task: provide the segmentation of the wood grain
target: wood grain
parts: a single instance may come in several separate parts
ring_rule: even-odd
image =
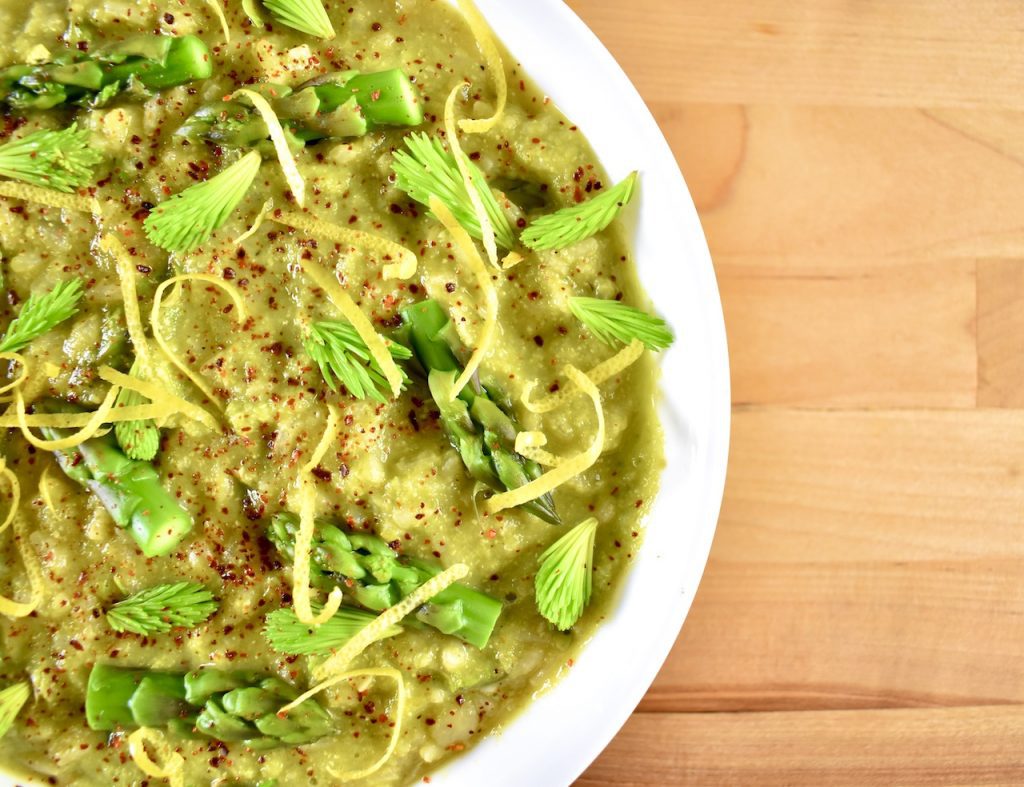
[[[965,708],[934,710],[906,710],[716,714],[666,714],[662,718],[640,713],[630,721],[602,759],[579,781],[579,785],[725,785],[805,785],[809,787],[911,784],[977,787],[984,785],[1020,785],[1024,780],[1024,706],[993,708]]]
[[[1024,4],[1010,0],[633,0],[569,0],[625,67],[650,105],[672,146],[699,209],[719,278],[730,344],[734,399],[733,441],[724,506],[705,579],[676,647],[630,723],[579,783],[673,785],[941,785],[1024,784],[1024,315]]]

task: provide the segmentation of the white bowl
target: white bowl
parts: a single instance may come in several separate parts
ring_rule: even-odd
[[[635,88],[602,43],[561,0],[477,0],[480,10],[517,60],[566,116],[582,129],[614,182],[636,169],[642,173],[634,249],[641,279],[659,312],[671,323],[678,340],[663,358],[661,419],[665,433],[667,464],[637,560],[628,574],[621,599],[564,680],[536,700],[503,731],[432,775],[431,783],[445,787],[570,784],[600,754],[639,703],[669,653],[692,602],[710,550],[723,494],[730,429],[730,393],[725,329],[716,279],[696,210],[668,144]]]

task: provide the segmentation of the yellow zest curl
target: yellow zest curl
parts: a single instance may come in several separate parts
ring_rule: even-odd
[[[97,370],[100,378],[107,382],[118,385],[125,389],[134,391],[152,400],[152,405],[143,405],[138,408],[118,408],[113,416],[118,420],[142,420],[165,417],[180,412],[214,430],[219,428],[216,418],[203,408],[173,394],[166,390],[164,386],[130,376],[104,365]],[[124,410],[142,409],[146,407],[154,408],[155,414],[150,416],[142,415],[127,418],[119,411]]]
[[[489,26],[472,0],[458,0],[458,5],[485,59],[486,68],[490,72],[495,83],[496,101],[495,111],[492,117],[483,119],[464,119],[460,121],[460,128],[467,133],[473,134],[489,132],[499,121],[506,107],[508,91],[505,71],[502,58]]]
[[[489,260],[493,266],[498,266],[496,241],[492,224],[474,182],[474,176],[469,167],[467,159],[458,140],[458,135],[454,120],[454,101],[464,85],[460,84],[453,88],[446,101],[444,113],[446,136],[453,155],[480,226],[483,244]]]
[[[497,326],[498,304],[497,293],[490,275],[468,233],[458,222],[446,206],[436,197],[432,195],[429,204],[430,209],[451,235],[473,271],[485,299],[485,319],[476,347],[462,372],[452,387],[451,401],[455,400],[461,390],[469,383],[489,349]]]
[[[398,259],[398,263],[386,263],[383,267],[382,274],[385,279],[408,279],[415,275],[418,266],[416,254],[406,247],[380,236],[331,223],[304,214],[291,212],[283,212],[271,217],[273,221],[334,242],[366,251],[373,252],[384,258]]]
[[[261,95],[255,91],[243,88],[235,91],[230,98],[244,96],[251,102],[266,124],[282,170],[289,187],[299,206],[303,208],[305,199],[305,183],[294,159],[282,126],[275,112],[267,100]]]
[[[543,446],[547,444],[547,438],[543,432],[530,431],[517,433],[515,444],[515,452],[542,465],[553,467],[563,463],[564,459],[543,450]]]
[[[591,445],[586,451],[558,463],[556,467],[530,482],[513,490],[495,495],[487,501],[487,508],[492,514],[508,508],[519,506],[550,492],[562,484],[593,466],[602,452],[605,439],[605,422],[600,392],[592,380],[570,364],[564,371],[571,381],[592,399],[597,419],[597,429]]]
[[[234,245],[239,245],[252,236],[257,232],[259,227],[266,219],[267,215],[273,207],[273,199],[267,199],[264,203],[248,230],[237,237],[234,241]]]
[[[335,276],[314,260],[302,260],[302,268],[318,286],[325,291],[329,300],[341,311],[343,316],[351,323],[382,371],[395,397],[400,394],[403,378],[383,339],[377,332],[370,321],[362,312],[341,285]]]
[[[334,654],[314,669],[313,679],[323,681],[280,709],[277,713],[284,715],[309,698],[347,678],[351,674],[343,670],[368,646],[379,639],[383,631],[395,625],[417,608],[468,574],[470,569],[464,564],[455,564],[433,577],[395,605],[386,610],[349,640]]]
[[[6,515],[2,523],[0,523],[0,533],[6,530],[16,515],[20,499],[20,484],[16,475],[6,464],[6,460],[0,456],[0,477],[6,478],[10,486],[10,491],[11,501]]]
[[[114,258],[119,277],[126,322],[130,339],[143,374],[150,374],[151,357],[142,321],[136,286],[136,270],[125,248],[113,234],[105,234],[100,237],[99,247]]]
[[[623,372],[643,355],[645,348],[641,340],[635,340],[615,355],[590,370],[585,376],[595,385],[600,385],[615,376]],[[521,400],[525,408],[532,413],[542,414],[556,410],[575,398],[583,391],[579,387],[564,388],[555,393],[536,401],[531,401],[530,396],[536,385],[532,380],[524,389]]]
[[[160,779],[167,779],[171,787],[184,787],[184,759],[165,740],[163,735],[157,730],[150,728],[142,727],[128,736],[129,752],[135,764],[148,776]],[[159,754],[164,764],[160,766],[150,758],[145,747],[148,742]]]
[[[96,435],[104,423],[108,423],[119,391],[119,386],[113,386],[109,390],[102,403],[96,411],[87,415],[88,421],[78,432],[63,438],[52,440],[46,440],[36,437],[30,430],[30,425],[26,411],[26,404],[19,389],[15,394],[15,407],[17,423],[25,439],[34,446],[42,450],[51,451],[58,451],[76,446]]]
[[[338,587],[334,588],[319,615],[314,615],[310,603],[310,588],[309,584],[312,541],[315,528],[315,483],[312,474],[337,436],[338,412],[333,406],[328,406],[328,420],[322,437],[306,465],[301,469],[298,481],[300,502],[300,525],[295,541],[293,567],[293,606],[297,618],[304,624],[315,627],[321,625],[331,618],[339,610],[342,600],[342,590]]]
[[[229,26],[223,10],[218,0],[205,0],[206,5],[210,8],[218,20],[222,30],[225,39],[225,43],[231,43],[231,35]]]
[[[30,597],[28,602],[18,602],[0,595],[0,614],[15,618],[25,617],[32,613],[39,605],[43,598],[44,579],[36,556],[31,550],[28,540],[23,517],[20,513],[16,513],[14,520],[14,532],[16,541],[30,584]]]
[[[20,370],[18,377],[11,382],[0,388],[0,394],[4,394],[13,389],[20,387],[25,381],[29,374],[29,369],[27,361],[21,354],[13,352],[0,352],[0,359],[12,361],[18,363]],[[10,400],[9,396],[6,401]]]
[[[193,273],[178,275],[166,280],[160,284],[155,293],[150,318],[153,336],[166,358],[176,367],[219,408],[223,409],[223,405],[216,398],[211,387],[196,373],[191,370],[174,352],[164,337],[159,320],[164,293],[169,286],[191,280],[196,280],[217,286],[230,296],[236,308],[236,320],[239,325],[244,322],[247,314],[244,302],[238,289],[233,285],[212,274]]]
[[[375,763],[363,769],[339,773],[328,768],[332,776],[342,782],[352,781],[370,776],[380,770],[393,755],[399,740],[405,712],[406,698],[406,689],[402,674],[395,668],[378,668],[374,669],[353,670],[340,676],[340,680],[350,680],[363,677],[384,677],[395,681],[397,689],[395,709],[393,715],[395,720],[389,742],[384,753]]]

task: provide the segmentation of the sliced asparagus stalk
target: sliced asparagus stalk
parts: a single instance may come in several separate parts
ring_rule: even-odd
[[[372,129],[389,126],[419,126],[423,121],[423,106],[418,90],[400,69],[364,74],[350,71],[327,75],[310,82],[294,91],[285,85],[264,84],[257,87],[268,100],[284,126],[290,133],[296,146],[327,138],[345,138],[362,136]],[[262,118],[250,105],[237,101],[225,101],[201,107],[178,129],[177,134],[207,140],[223,146],[242,148],[265,145],[269,132]]]
[[[44,110],[66,103],[99,107],[121,93],[154,91],[209,78],[212,73],[212,62],[209,49],[201,39],[191,34],[179,37],[163,36],[142,36],[119,42],[94,54],[62,53],[53,62],[36,65],[19,64],[0,70],[0,103],[17,110],[39,109]]]
[[[308,699],[282,718],[276,715],[281,706],[298,697],[298,691],[277,677],[205,667],[186,674],[122,668],[102,663],[94,665],[87,685],[85,706],[87,723],[94,730],[112,731],[137,727],[167,727],[176,733],[225,741],[243,741],[250,747],[259,749],[310,743],[332,733],[331,717],[315,699]]]
[[[410,345],[417,359],[426,373],[431,393],[441,413],[441,420],[451,443],[458,452],[471,476],[499,492],[517,488],[540,476],[542,471],[538,464],[514,452],[515,439],[519,429],[509,412],[495,401],[497,397],[475,380],[465,387],[453,402],[450,393],[462,367],[445,337],[449,327],[448,317],[437,301],[427,300],[405,308],[402,314]],[[548,494],[522,505],[523,509],[552,524],[561,524],[552,495]]]
[[[314,584],[325,589],[340,585],[357,604],[374,611],[382,611],[394,605],[441,570],[438,566],[420,561],[402,558],[381,538],[373,534],[348,532],[326,521],[318,520],[311,555],[311,576]],[[465,585],[454,584],[436,596],[416,613],[415,617],[422,622],[479,648],[485,648],[503,607],[498,600]],[[294,560],[294,544],[299,525],[298,517],[288,513],[280,513],[274,516],[268,530],[268,538],[288,560]]]
[[[158,473],[150,463],[130,459],[117,447],[112,435],[88,440],[75,448],[54,453],[57,462],[66,475],[92,491],[102,503],[118,526],[127,529],[147,557],[166,555],[176,547],[193,528],[193,519],[163,486]],[[58,439],[64,435],[63,429],[43,428],[42,433],[48,439]]]

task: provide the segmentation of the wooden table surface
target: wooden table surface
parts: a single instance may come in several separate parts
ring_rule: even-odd
[[[724,505],[708,569],[677,646],[636,713],[580,784],[723,785],[1024,784],[1024,1],[1006,0],[569,0],[622,63],[662,124],[700,211],[721,286],[730,345],[733,392],[733,438]]]

